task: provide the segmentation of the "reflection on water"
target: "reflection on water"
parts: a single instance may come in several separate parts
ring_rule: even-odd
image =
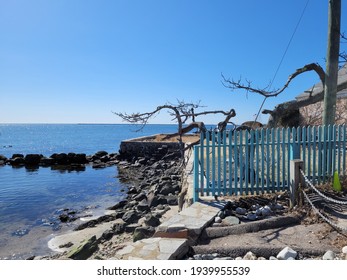
[[[0,259],[7,258],[13,259],[18,258],[25,258],[33,255],[50,253],[46,245],[46,238],[52,234],[58,234],[71,229],[82,219],[88,218],[92,215],[96,216],[104,214],[105,209],[120,200],[124,194],[120,190],[125,186],[117,180],[117,167],[111,167],[100,169],[94,169],[89,166],[65,166],[66,168],[58,166],[36,168],[3,166],[0,171]]]

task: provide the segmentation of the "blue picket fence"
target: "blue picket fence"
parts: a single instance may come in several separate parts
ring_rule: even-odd
[[[241,195],[256,194],[283,191],[289,189],[290,175],[290,159],[303,159],[305,172],[310,180],[318,184],[323,183],[336,171],[341,175],[346,175],[346,125],[335,125],[333,126],[322,126],[287,128],[260,129],[247,131],[227,131],[221,132],[209,131],[201,133],[200,144],[194,147],[194,182],[195,192],[194,201],[198,200],[199,196],[218,195]]]

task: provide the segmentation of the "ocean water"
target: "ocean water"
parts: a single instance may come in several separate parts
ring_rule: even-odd
[[[54,236],[73,229],[73,224],[69,223],[65,224],[59,222],[59,215],[68,211],[78,212],[79,216],[94,217],[104,214],[106,207],[113,205],[123,197],[126,184],[119,181],[117,177],[118,173],[116,166],[100,169],[94,169],[89,166],[82,170],[75,171],[59,170],[48,167],[41,167],[36,169],[16,168],[7,165],[0,167],[0,259],[24,259],[34,255],[45,255],[53,253],[47,246],[47,241]],[[101,150],[109,152],[118,152],[121,140],[159,133],[175,133],[178,127],[174,125],[148,125],[140,132],[134,132],[138,127],[131,125],[104,125],[60,124],[0,124],[0,154],[10,157],[15,153],[39,153],[49,157],[52,153],[70,152],[92,154]]]

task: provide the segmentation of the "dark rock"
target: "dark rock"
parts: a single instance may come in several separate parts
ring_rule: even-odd
[[[129,194],[137,194],[138,193],[138,189],[137,191],[136,187],[133,186],[132,188],[131,186],[127,192]]]
[[[122,219],[125,223],[129,224],[136,223],[140,218],[140,214],[133,210],[131,210],[127,212],[123,215]]]
[[[119,223],[115,223],[112,227],[112,231],[113,230],[115,234],[119,234],[124,232],[125,230],[125,223],[123,222],[117,222]]]
[[[166,183],[165,185],[161,187],[158,193],[159,194],[166,195],[170,194],[174,194],[175,192],[180,190],[180,187],[176,184],[177,185],[173,185],[170,183]]]
[[[108,155],[108,152],[104,151],[99,151],[95,153],[95,156],[100,158],[104,156]]]
[[[39,165],[40,161],[43,156],[38,154],[27,154],[24,159],[24,163],[27,165],[30,165],[35,166]]]
[[[148,204],[146,199],[142,200],[137,206],[137,210],[140,212],[146,212],[150,211],[150,208]]]
[[[71,242],[66,243],[58,246],[60,247],[58,248],[69,248],[73,246],[73,243]]]
[[[100,157],[100,161],[104,163],[109,162],[110,161],[110,157],[107,155]]]
[[[96,219],[88,221],[76,227],[74,230],[77,231],[87,228],[94,227],[98,224],[105,222],[109,222],[115,220],[116,218],[117,220],[116,215],[105,215]]]
[[[64,223],[68,222],[69,220],[69,215],[65,214],[61,214],[60,216],[59,214],[59,220]]]
[[[0,161],[2,161],[6,162],[8,160],[7,157],[3,156],[5,155],[0,154]]]
[[[129,233],[133,233],[138,226],[139,228],[139,225],[135,223],[136,224],[129,224],[125,226],[125,232]]]
[[[11,158],[13,159],[18,158],[24,158],[24,155],[22,154],[13,154]]]
[[[76,248],[71,250],[68,254],[67,257],[75,260],[85,260],[89,258],[98,248],[98,240],[97,240],[95,235],[88,240],[87,241]]]
[[[108,210],[116,210],[124,207],[128,202],[127,200],[123,200],[117,203],[113,206],[109,207]]]
[[[51,158],[42,157],[40,160],[40,165],[43,166],[50,166],[55,164],[56,163],[55,159]]]
[[[156,227],[161,224],[160,223],[160,222],[159,218],[156,217],[152,215],[147,215],[145,218],[145,223],[147,226]]]
[[[170,195],[165,197],[166,201],[167,204],[172,205],[178,205],[178,196],[176,195]]]
[[[152,237],[155,232],[155,229],[152,227],[148,226],[146,227],[137,227],[134,232],[133,237],[133,242],[135,242],[139,240]]]
[[[156,195],[158,196],[153,196],[153,198],[149,199],[148,197],[148,202],[150,207],[155,207],[161,204],[166,204],[168,203],[167,199],[164,196],[160,195]]]
[[[141,201],[145,199],[146,201],[147,199],[147,197],[145,193],[143,192],[139,193],[141,194],[136,195],[133,199],[137,201]]]
[[[51,158],[56,159],[54,160],[58,163],[57,164],[65,165],[69,163],[68,156],[66,153],[58,153],[60,154],[55,154],[51,155]]]
[[[24,158],[22,157],[14,157],[16,158],[11,158],[9,161],[9,163],[13,166],[25,165],[24,164]]]
[[[103,233],[101,237],[102,240],[109,240],[113,237],[114,233],[115,232],[111,230],[107,230],[104,232]]]
[[[75,163],[84,164],[88,162],[86,155],[87,154],[81,153],[79,153],[75,155],[73,159],[74,164]]]

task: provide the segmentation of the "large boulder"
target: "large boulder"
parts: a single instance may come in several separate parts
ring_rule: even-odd
[[[24,157],[24,161],[25,165],[34,166],[36,166],[40,164],[41,158],[44,156],[37,154],[28,154]]]
[[[98,248],[98,241],[95,235],[88,240],[76,248],[74,248],[68,253],[67,257],[76,260],[85,260],[89,258]]]

